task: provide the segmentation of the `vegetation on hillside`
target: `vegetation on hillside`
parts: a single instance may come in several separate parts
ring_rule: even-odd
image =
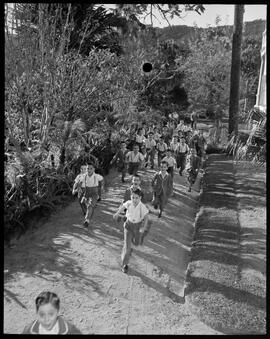
[[[48,3],[30,4],[14,4],[15,25],[12,33],[6,26],[5,56],[5,236],[19,227],[24,229],[31,213],[48,215],[57,205],[71,198],[70,188],[81,164],[89,159],[94,160],[102,174],[108,173],[108,165],[121,138],[128,138],[132,126],[143,120],[150,123],[161,122],[174,111],[184,115],[189,113],[189,107],[203,109],[209,112],[226,111],[228,92],[228,70],[230,63],[230,36],[226,29],[196,31],[196,36],[188,41],[161,40],[157,30],[140,23],[137,17],[140,13],[151,14],[152,6],[140,5],[120,6],[115,13],[110,13],[100,5],[86,4],[52,4]],[[252,105],[259,67],[259,45],[254,37],[246,39],[242,69],[244,80],[241,90],[249,100],[246,108]],[[169,8],[159,5],[164,15],[180,15],[185,8],[171,4]],[[147,61],[153,65],[152,71],[146,76],[141,67]],[[186,9],[203,12],[201,5],[187,5]]]

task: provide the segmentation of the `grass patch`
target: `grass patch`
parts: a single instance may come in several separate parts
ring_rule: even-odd
[[[201,199],[201,207],[196,220],[195,231],[190,263],[187,271],[185,292],[186,300],[191,309],[202,321],[216,330],[228,334],[266,334],[266,290],[265,277],[256,267],[252,269],[248,268],[241,244],[241,231],[237,199],[232,190],[229,195],[227,182],[231,181],[229,186],[234,188],[234,183],[232,179],[233,167],[228,165],[222,155],[215,155],[209,160],[205,178],[206,182]],[[221,186],[221,177],[224,184]]]

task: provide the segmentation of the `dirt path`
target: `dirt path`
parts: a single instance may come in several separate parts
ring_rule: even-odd
[[[85,334],[200,334],[219,334],[200,322],[189,310],[184,302],[183,291],[186,270],[189,260],[197,202],[199,192],[187,193],[186,178],[175,173],[175,195],[171,198],[162,218],[157,219],[157,212],[152,209],[151,218],[154,224],[143,246],[134,250],[130,263],[129,275],[120,272],[120,256],[123,239],[122,223],[118,223],[111,218],[118,207],[125,188],[130,185],[130,181],[124,184],[112,173],[112,181],[96,209],[93,220],[93,231],[89,232],[81,227],[83,221],[80,208],[77,202],[72,203],[60,212],[54,215],[40,228],[28,233],[21,237],[15,248],[5,250],[4,265],[4,333],[20,333],[25,325],[35,318],[34,301],[37,295],[44,289],[58,293],[62,302],[61,313]],[[148,185],[154,171],[149,170],[143,172],[144,186]],[[197,182],[194,189],[199,187]]]

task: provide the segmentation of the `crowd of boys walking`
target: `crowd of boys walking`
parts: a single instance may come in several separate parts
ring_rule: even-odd
[[[123,221],[124,235],[124,243],[121,256],[121,270],[127,274],[129,261],[132,251],[132,247],[143,244],[144,237],[148,234],[150,227],[149,217],[150,209],[146,200],[144,191],[141,185],[141,172],[148,167],[156,170],[151,179],[152,195],[151,203],[154,209],[158,209],[158,218],[161,218],[169,197],[173,196],[173,181],[176,168],[181,177],[184,171],[187,175],[188,192],[190,192],[204,161],[206,141],[201,131],[196,130],[196,124],[189,124],[181,119],[178,124],[172,121],[161,127],[143,124],[136,129],[130,131],[128,140],[121,140],[118,149],[112,159],[110,165],[116,167],[121,176],[121,181],[125,183],[127,174],[131,175],[131,186],[125,190],[121,203],[113,218],[119,222]],[[101,194],[104,178],[95,172],[95,165],[92,163],[81,166],[81,173],[74,179],[73,194],[77,194],[84,218],[84,227],[88,229],[97,202],[101,199]]]

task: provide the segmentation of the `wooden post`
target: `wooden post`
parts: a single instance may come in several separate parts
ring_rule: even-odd
[[[229,117],[229,124],[228,131],[229,137],[233,131],[236,136],[238,133],[238,124],[239,102],[239,93],[240,73],[241,51],[242,34],[243,26],[244,5],[235,5],[234,18],[234,28],[232,46],[232,58],[231,67],[230,90]]]

